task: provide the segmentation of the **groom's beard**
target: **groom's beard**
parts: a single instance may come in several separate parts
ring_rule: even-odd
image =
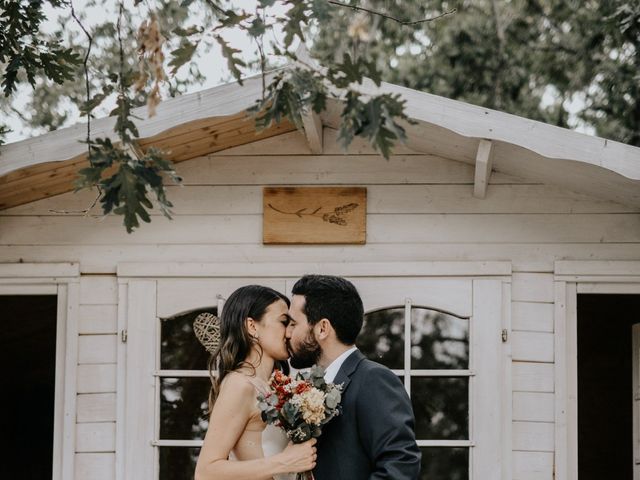
[[[314,336],[312,331],[310,330],[306,339],[295,350],[291,343],[289,343],[289,352],[291,356],[289,360],[290,364],[293,368],[300,369],[308,368],[317,363],[321,355],[321,348]]]

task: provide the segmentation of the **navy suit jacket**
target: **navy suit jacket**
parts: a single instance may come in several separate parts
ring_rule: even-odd
[[[410,400],[400,379],[387,368],[368,359],[358,350],[347,357],[336,376],[334,383],[343,384],[342,399],[342,414],[325,425],[317,445],[318,459],[314,474],[315,480],[414,480],[419,478],[421,454],[415,440],[414,417]]]

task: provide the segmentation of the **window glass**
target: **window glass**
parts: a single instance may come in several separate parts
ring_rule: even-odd
[[[195,469],[200,448],[181,447],[159,447],[159,463],[160,471],[159,480],[193,480]]]
[[[215,315],[217,310],[215,307],[211,309],[201,309],[166,319],[161,319],[161,344],[160,367],[163,370],[207,370],[208,366],[207,364],[209,355],[199,342],[193,330],[193,322],[198,315],[203,312],[208,312]]]
[[[362,351],[365,356],[386,366],[391,369],[402,369],[404,364],[404,323],[405,310],[403,306],[400,308],[393,308],[375,311],[367,314],[364,320],[363,327],[357,341],[358,348]]]
[[[208,421],[206,413],[208,405],[208,398],[211,386],[210,378],[196,377],[179,378],[163,377],[160,381],[161,398],[160,403],[160,439],[203,440],[208,425]]]
[[[416,421],[415,432],[423,454],[421,478],[431,480],[469,480],[469,391],[471,378],[469,370],[469,319],[425,307],[411,306],[407,308],[402,306],[376,310],[366,314],[362,331],[357,340],[357,345],[368,358],[396,371],[409,391]],[[405,362],[405,349],[410,349],[410,361]],[[408,329],[410,338],[405,340],[405,333]]]
[[[413,377],[411,381],[411,398],[416,420],[416,436],[421,439],[430,440],[468,440],[468,414],[469,408],[468,377]]]
[[[420,480],[467,480],[469,477],[469,448],[463,448],[431,447],[427,448],[422,447],[421,450],[422,455]]]
[[[469,320],[438,311],[413,307],[411,311],[411,369],[467,369],[469,362]]]

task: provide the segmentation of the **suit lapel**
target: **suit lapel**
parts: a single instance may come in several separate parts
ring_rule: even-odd
[[[356,350],[346,358],[338,372],[334,380],[333,384],[342,384],[342,392],[343,396],[351,380],[351,377],[356,370],[361,361],[365,358],[363,354],[358,350]]]

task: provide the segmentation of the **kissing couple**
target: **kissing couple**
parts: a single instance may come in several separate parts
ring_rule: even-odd
[[[219,318],[220,341],[212,356],[210,365],[215,372],[209,403],[210,423],[196,466],[195,480],[294,480],[297,473],[313,471],[314,480],[371,480],[375,479],[412,480],[419,478],[421,454],[415,439],[414,417],[410,400],[400,379],[386,367],[365,358],[355,345],[364,317],[363,303],[354,285],[344,278],[324,275],[307,275],[298,280],[292,290],[292,299],[268,287],[253,285],[238,288],[226,301]],[[298,444],[290,443],[282,430],[263,421],[256,397],[269,389],[269,381],[275,368],[289,373],[288,361],[293,368],[304,369],[316,364],[324,369],[326,382],[341,385],[341,414],[324,425],[321,436]]]

